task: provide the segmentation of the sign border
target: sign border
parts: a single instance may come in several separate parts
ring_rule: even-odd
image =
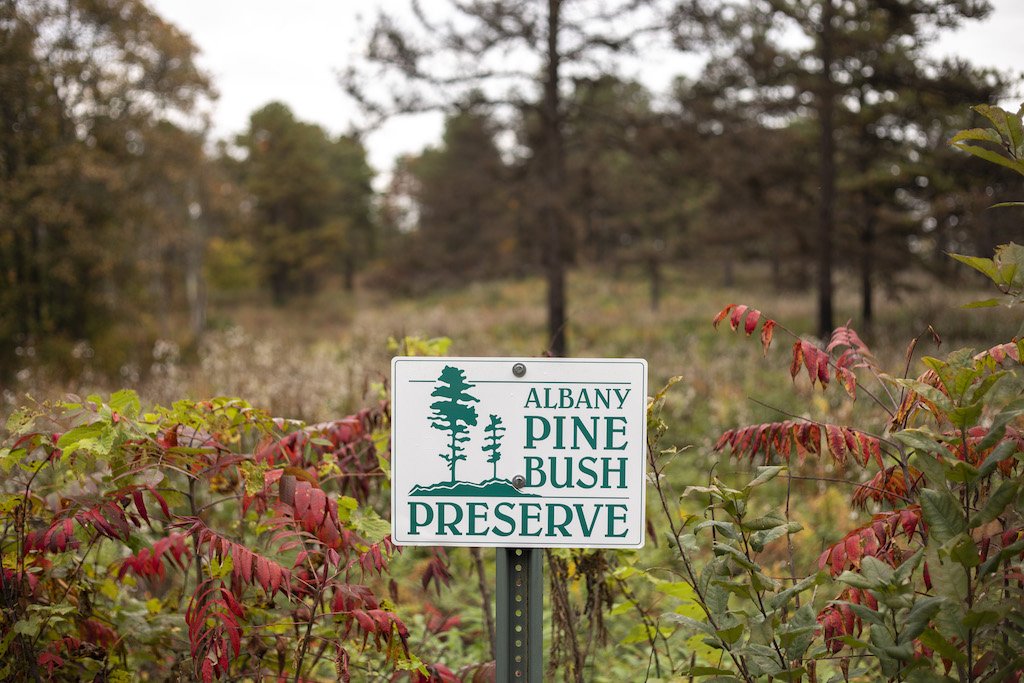
[[[644,358],[566,358],[522,357],[394,356],[391,362],[391,426],[390,430],[391,462],[391,496],[390,507],[392,527],[392,540],[397,546],[481,547],[636,549],[643,548],[646,542],[647,466],[647,403],[649,387],[648,364]],[[561,363],[639,364],[642,368],[642,399],[643,403],[640,452],[639,541],[626,543],[601,542],[593,543],[575,542],[571,539],[561,538],[547,542],[539,539],[510,537],[498,543],[475,537],[470,543],[453,536],[453,542],[439,542],[435,539],[419,541],[397,540],[395,523],[398,499],[394,485],[395,448],[397,441],[398,404],[396,400],[395,385],[397,365],[404,362],[411,363],[425,362],[461,364],[482,363],[494,364],[509,363],[510,383],[531,383],[531,379],[512,377],[511,369],[514,364]],[[547,496],[556,500],[558,496]]]

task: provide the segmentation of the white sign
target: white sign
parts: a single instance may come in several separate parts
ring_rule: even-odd
[[[644,545],[647,364],[643,359],[545,359],[397,357],[392,360],[392,539],[399,545],[638,548]]]

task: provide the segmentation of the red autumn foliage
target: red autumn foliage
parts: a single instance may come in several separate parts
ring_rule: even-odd
[[[191,551],[186,544],[186,537],[179,533],[172,533],[167,536],[158,540],[149,548],[144,548],[124,560],[118,573],[118,579],[122,578],[127,571],[131,570],[138,577],[155,577],[162,578],[166,575],[165,562],[171,563],[183,571],[187,568],[185,560],[191,557]]]
[[[828,604],[817,616],[817,620],[822,630],[826,648],[833,654],[839,652],[845,645],[841,639],[844,636],[858,637],[862,629],[862,621],[855,613],[848,603],[864,606],[877,611],[877,602],[870,592],[855,588],[848,588],[841,593],[836,600]]]
[[[874,515],[870,523],[850,531],[838,542],[826,549],[818,558],[819,569],[827,569],[832,576],[837,576],[846,570],[859,569],[861,561],[865,556],[874,557],[894,566],[899,564],[906,549],[895,543],[901,534],[908,543],[922,523],[921,511],[919,505],[913,505],[900,509]]]
[[[865,510],[869,502],[901,505],[909,501],[912,495],[923,484],[923,473],[912,467],[907,467],[910,475],[911,485],[908,489],[904,480],[904,470],[897,464],[880,471],[869,481],[858,485],[854,492],[852,499],[853,505]]]
[[[788,463],[794,451],[801,462],[810,454],[818,455],[827,451],[837,464],[844,464],[848,455],[864,467],[873,460],[879,467],[883,467],[881,445],[878,438],[848,427],[828,424],[822,425],[806,421],[785,420],[780,422],[764,423],[727,431],[720,436],[714,447],[717,452],[729,445],[733,455],[753,459],[760,454],[764,459],[765,464],[772,462],[772,456],[776,455]],[[825,439],[824,449],[822,443],[823,435]]]

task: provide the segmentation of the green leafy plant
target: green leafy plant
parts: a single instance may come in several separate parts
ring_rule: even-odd
[[[671,502],[667,472],[679,450],[660,445],[666,426],[659,416],[664,391],[649,404],[651,476],[681,565],[682,582],[651,579],[655,592],[676,599],[658,618],[688,635],[689,661],[677,667],[678,674],[718,681],[761,680],[1019,681],[1024,675],[1024,506],[1024,368],[1024,340],[1015,338],[983,350],[958,349],[942,357],[925,356],[919,374],[910,374],[918,344],[925,336],[939,337],[930,329],[910,342],[902,368],[887,372],[854,330],[846,325],[835,330],[824,347],[802,338],[752,307],[732,304],[713,319],[749,336],[758,332],[766,353],[779,332],[792,336],[790,376],[825,391],[838,384],[851,401],[868,401],[876,415],[867,426],[825,423],[800,415],[726,431],[714,447],[757,465],[752,480],[737,486],[711,475],[708,485],[687,487],[682,498],[697,498],[705,513],[689,514]],[[802,530],[791,514],[793,478],[812,457],[846,476],[811,478],[856,484],[849,505],[872,513],[869,519],[823,549],[811,571],[795,566],[792,536]],[[994,107],[978,107],[996,128],[964,131],[952,143],[973,155],[1023,172],[1021,111],[1015,116]],[[1005,297],[978,305],[1020,304],[1022,248],[1010,243],[999,248],[993,259],[953,256],[986,275]],[[772,505],[766,491],[785,481],[784,503]],[[778,576],[778,552],[765,552],[785,542],[784,576]],[[977,140],[1000,145],[1002,153],[966,143]]]

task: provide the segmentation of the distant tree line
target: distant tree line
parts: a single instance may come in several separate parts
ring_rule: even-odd
[[[712,266],[727,285],[748,263],[766,263],[774,282],[819,292],[818,332],[832,328],[832,278],[841,271],[860,281],[862,321],[870,324],[879,287],[892,288],[908,261],[927,269],[947,268],[944,251],[984,253],[1015,236],[1003,216],[982,212],[1008,181],[963,164],[946,143],[953,131],[972,126],[969,104],[1006,98],[1014,84],[1006,77],[959,60],[936,60],[926,50],[936,34],[991,11],[985,0],[820,0],[798,3],[758,0],[623,0],[595,5],[571,0],[520,0],[498,3],[447,2],[413,5],[404,22],[385,13],[367,37],[365,59],[343,75],[341,84],[373,119],[433,109],[445,111],[444,136],[437,145],[398,161],[384,191],[375,196],[360,134],[335,135],[299,119],[282,103],[270,103],[252,114],[248,127],[229,143],[209,144],[205,115],[214,94],[190,40],[138,0],[14,0],[0,9],[0,377],[17,368],[25,351],[66,359],[71,345],[86,339],[115,366],[158,336],[197,337],[205,327],[207,298],[259,290],[277,305],[362,282],[410,294],[487,278],[539,275],[546,281],[551,353],[568,354],[565,274],[573,265],[644,272],[657,307],[668,265]],[[656,92],[621,74],[650,48],[709,55],[698,78],[677,78],[668,92]]]

